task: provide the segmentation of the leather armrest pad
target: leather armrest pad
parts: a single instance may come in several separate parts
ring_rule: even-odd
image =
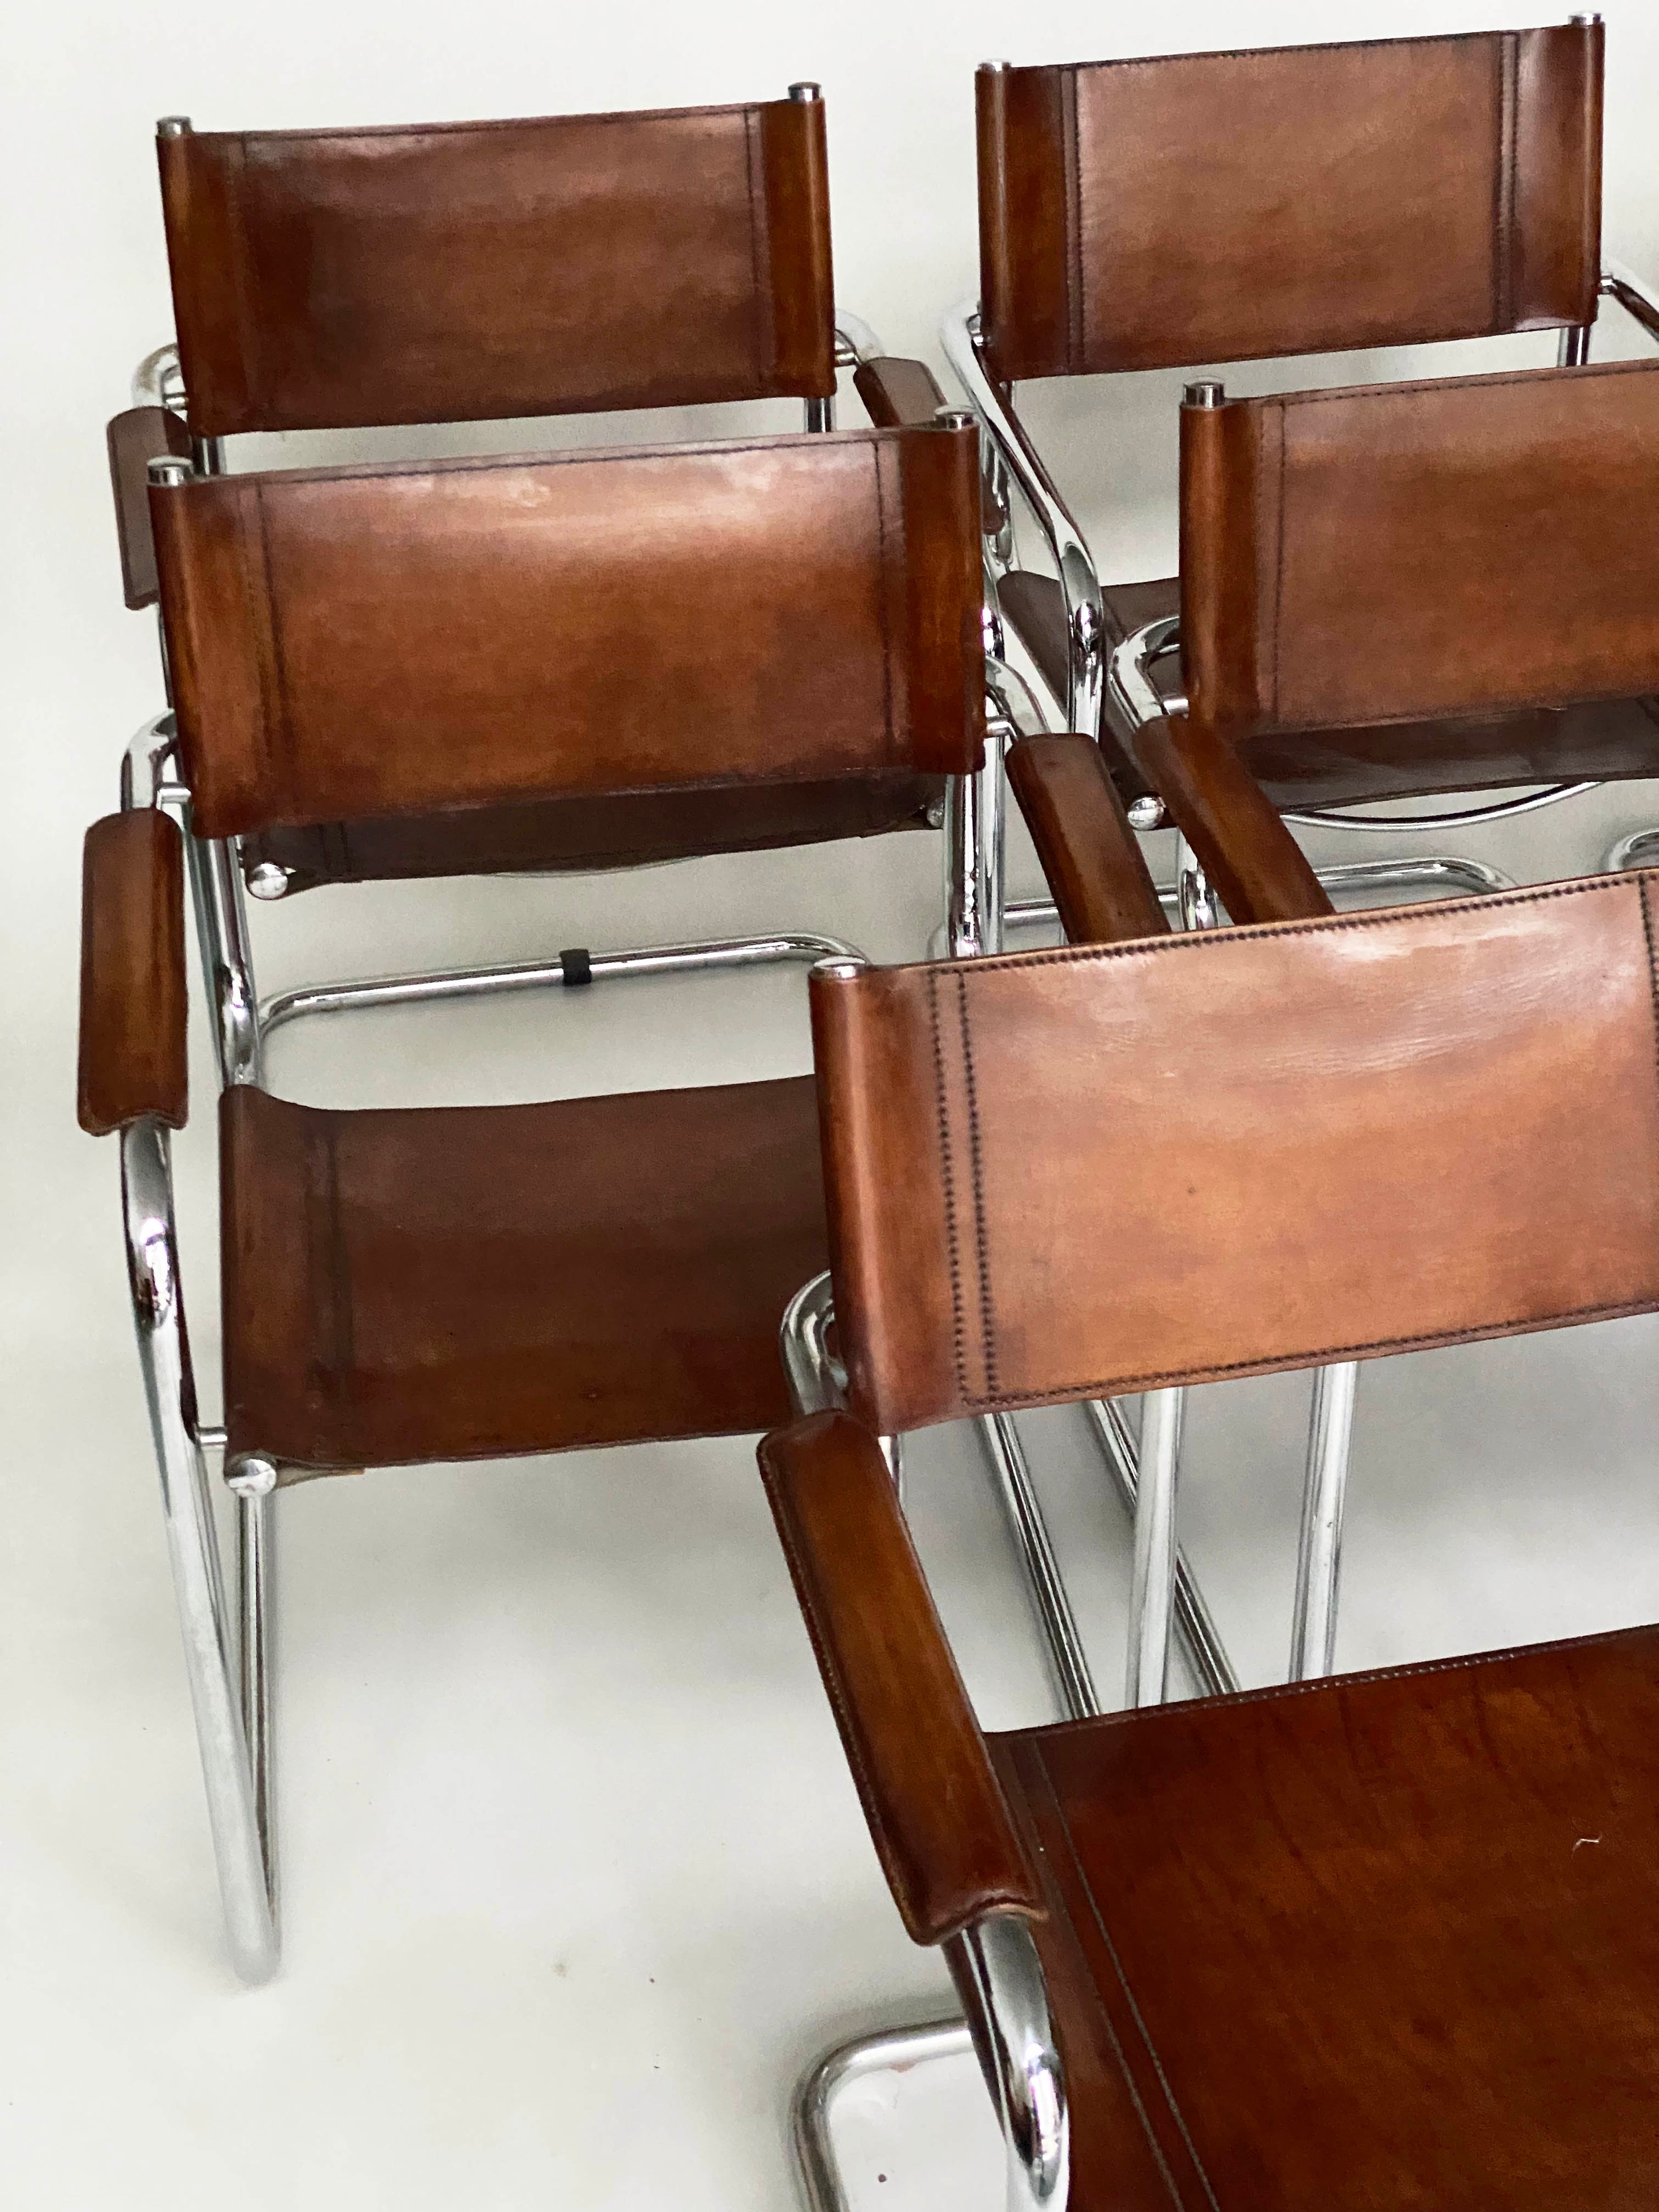
[[[167,409],[139,407],[118,415],[107,425],[106,438],[125,603],[131,610],[154,605],[159,594],[148,496],[148,463],[163,453],[189,458],[191,445],[187,426]]]
[[[176,1128],[184,1127],[187,1114],[186,994],[184,939],[182,837],[172,818],[148,808],[103,817],[87,832],[84,849],[77,1119],[88,1133],[105,1134],[149,1116]]]
[[[930,369],[921,361],[900,357],[880,357],[860,363],[854,373],[854,384],[875,428],[925,427],[931,424],[937,411],[950,404]]]
[[[991,1911],[1041,1917],[1040,1895],[934,1607],[881,1452],[872,1436],[846,1413],[812,1415],[763,1440],[759,1458],[781,1541],[876,1846],[908,1933],[920,1944],[946,1941]]]
[[[1023,738],[1009,750],[1007,774],[1028,826],[1069,944],[1104,944],[1164,933],[1169,927],[1146,866],[1098,744],[1080,733],[1066,733]]]
[[[1332,904],[1297,842],[1237,752],[1212,730],[1185,717],[1158,717],[1139,726],[1130,742],[1138,765],[1191,846],[1234,922],[1242,924],[1312,918],[1332,913]]]

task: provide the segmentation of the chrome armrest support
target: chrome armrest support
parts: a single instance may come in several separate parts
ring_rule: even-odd
[[[176,719],[170,710],[143,723],[131,742],[123,758],[120,785],[122,810],[152,807],[173,817],[183,836],[204,975],[210,979],[215,1043],[222,1086],[261,1080],[260,1026],[253,982],[250,938],[242,879],[233,841],[198,839],[191,828],[191,792],[178,773]]]
[[[948,362],[963,385],[995,452],[997,463],[1009,471],[1036,520],[1054,562],[1065,605],[1068,646],[1067,727],[1096,736],[1100,730],[1105,631],[1104,606],[1098,578],[1086,541],[1024,428],[986,372],[981,357],[979,315],[971,302],[950,312],[941,325],[941,339]],[[998,526],[993,541],[993,558],[1004,543],[1012,557],[1012,538]]]
[[[847,1376],[843,1367],[830,1349],[827,1334],[834,1321],[831,1279],[827,1270],[810,1279],[788,1303],[780,1328],[780,1347],[790,1395],[798,1416],[842,1409],[845,1405]]]
[[[866,322],[851,312],[837,307],[835,312],[836,358],[837,367],[855,367],[866,361],[883,357],[886,350],[878,337]]]
[[[136,407],[161,407],[181,418],[186,416],[186,394],[177,344],[170,342],[146,356],[135,371],[131,381],[131,404]]]
[[[1029,684],[995,652],[988,652],[985,662],[986,689],[993,713],[994,733],[1010,741],[1022,737],[1049,734],[1048,725]]]
[[[975,1923],[952,1945],[952,1962],[964,2000],[976,2054],[998,2113],[1008,2155],[1008,2212],[1064,2212],[1069,2188],[1069,2121],[1062,2071],[1040,1958],[1027,1921],[1012,1915],[994,1913]]]
[[[1161,697],[1148,673],[1153,661],[1179,647],[1181,627],[1177,617],[1164,617],[1145,625],[1123,641],[1111,654],[1106,680],[1114,703],[1131,726],[1137,728],[1164,715],[1184,714],[1188,708],[1184,696]]]
[[[1659,320],[1659,289],[1621,261],[1609,259],[1603,270],[1599,286],[1600,295],[1612,298],[1646,325],[1649,317]],[[1632,301],[1646,310],[1645,316],[1632,307]]]

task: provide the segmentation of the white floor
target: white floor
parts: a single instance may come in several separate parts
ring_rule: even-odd
[[[287,1964],[271,1988],[240,1992],[221,1960],[208,1848],[115,1235],[115,1155],[70,1129],[65,1100],[40,1117],[15,1218],[55,1224],[43,1261],[12,1281],[24,1419],[8,1453],[5,1519],[16,1576],[3,1697],[5,1960],[0,2188],[10,2212],[82,2207],[501,2212],[542,2205],[785,2212],[793,2190],[784,2118],[791,2083],[834,2040],[950,2009],[943,1972],[906,1942],[879,1879],[775,1544],[747,1440],[321,1482],[282,1499],[281,1769]],[[1659,1524],[1650,1486],[1659,1323],[1640,1321],[1367,1366],[1361,1381],[1340,1657],[1352,1668],[1659,1615]],[[372,914],[374,957],[625,942],[787,920],[843,931],[882,958],[920,953],[937,915],[937,840],[924,836],[784,860],[696,864],[617,882],[323,894],[259,916],[265,989],[353,963]],[[804,1067],[803,984],[781,975],[601,988],[501,1010],[368,1017],[276,1048],[273,1085],[319,1101],[523,1097]],[[1182,1535],[1247,1680],[1282,1673],[1307,1381],[1293,1376],[1209,1389],[1194,1403]],[[914,1442],[910,1494],[920,1540],[982,1714],[992,1725],[1044,1717],[1048,1692],[972,1437],[940,1431]],[[995,2206],[996,2149],[971,2066],[861,2085],[837,2120],[860,2207]],[[1118,1684],[1127,1534],[1076,1413],[1034,1414],[1024,1425],[1103,1692]],[[1659,793],[1628,788],[1483,841],[1523,874],[1590,866],[1612,829],[1659,817]],[[198,1364],[213,1402],[211,1081],[198,1065],[198,1116],[178,1146]],[[64,1063],[17,1073],[42,1105]]]

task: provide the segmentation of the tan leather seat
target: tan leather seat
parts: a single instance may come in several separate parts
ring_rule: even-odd
[[[1381,2212],[1407,2207],[1597,2212],[1652,2203],[1659,2167],[1659,1629],[1626,1633],[992,1737],[994,1762],[1038,1870],[1049,1917],[1035,1929],[1056,2014],[1075,2130],[1070,2212],[1212,2212],[1213,2206]]]
[[[225,1389],[230,1455],[270,1458],[288,1480],[327,1471],[758,1431],[787,1415],[776,1336],[787,1302],[827,1261],[813,1083],[804,1079],[501,1107],[329,1112],[238,1086],[221,1097]]]

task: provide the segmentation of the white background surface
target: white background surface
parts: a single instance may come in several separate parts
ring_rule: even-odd
[[[165,112],[216,127],[422,120],[756,98],[816,76],[827,97],[839,294],[898,350],[933,351],[936,312],[974,284],[973,64],[1489,27],[1493,18],[1419,0],[1356,7],[1193,0],[1173,17],[1117,8],[716,5],[550,9],[481,0],[464,10],[305,0],[280,10],[82,3],[13,20],[4,136],[10,434],[5,468],[7,709],[5,1298],[0,2192],[11,2212],[94,2209],[634,2207],[732,2212],[789,2203],[784,2101],[800,2065],[842,2033],[945,2008],[943,1973],[906,1944],[876,1872],[743,1441],[321,1483],[283,1500],[282,1789],[288,1964],[269,1990],[239,1993],[221,1960],[210,1858],[116,1237],[114,1148],[79,1136],[72,1116],[78,838],[113,803],[118,750],[159,700],[150,623],[122,611],[101,443],[135,361],[171,333],[150,133]],[[1362,1380],[1340,1657],[1352,1667],[1655,1617],[1659,1542],[1650,1487],[1656,1328],[1638,1322],[1367,1367]],[[850,936],[882,958],[919,955],[938,916],[935,840],[917,837],[610,880],[318,894],[258,920],[263,988],[422,958],[498,957],[796,922]],[[789,1072],[807,1063],[799,977],[603,991],[506,1013],[387,1016],[276,1051],[275,1086],[331,1103],[541,1095]],[[1205,1392],[1193,1413],[1183,1533],[1247,1680],[1282,1673],[1306,1382],[1291,1377]],[[1175,377],[1038,394],[1029,410],[1111,574],[1155,574],[1171,563]],[[1046,1695],[972,1443],[943,1432],[914,1448],[915,1520],[987,1721],[1041,1718]],[[994,2206],[988,2120],[967,2078],[865,2092],[847,2123],[867,2204]],[[1119,1678],[1124,1532],[1069,1412],[1032,1418],[1027,1431],[1103,1681]],[[1659,21],[1632,4],[1609,27],[1606,236],[1611,251],[1659,269]],[[1613,830],[1659,817],[1659,792],[1632,787],[1466,847],[1538,877],[1590,867]],[[198,1021],[196,1122],[178,1146],[199,1366],[213,1401],[210,1078]],[[1371,356],[1255,378],[1257,386],[1403,372]],[[1637,349],[1611,310],[1601,353]]]

